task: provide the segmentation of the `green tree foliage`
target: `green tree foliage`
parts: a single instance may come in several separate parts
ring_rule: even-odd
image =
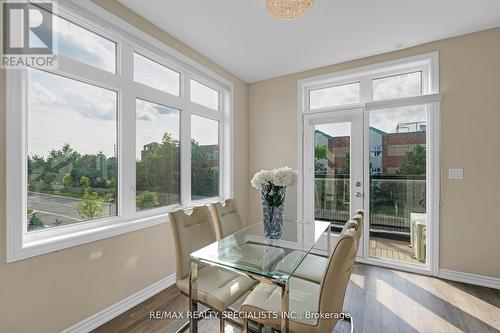
[[[316,173],[321,172],[326,172],[326,170],[323,163],[322,162],[321,164],[322,160],[326,160],[328,157],[328,152],[327,145],[325,144],[319,144],[315,146],[315,171]]]
[[[117,183],[116,178],[111,178],[111,179],[107,181],[106,186],[109,189],[116,189],[117,187]]]
[[[33,215],[28,222],[27,228],[29,232],[30,231],[31,231],[45,227],[42,221],[37,215],[38,214],[33,214]]]
[[[137,191],[165,192],[171,194],[180,194],[180,156],[179,141],[174,139],[170,134],[165,133],[162,139],[162,142],[152,145],[148,151],[142,156],[141,160],[137,160],[136,165],[136,185]],[[162,202],[162,204],[171,204],[174,202]]]
[[[145,191],[136,196],[136,206],[140,209],[147,209],[157,207],[161,204],[160,203],[156,193],[149,191]]]
[[[422,145],[416,145],[414,149],[406,153],[405,159],[401,167],[398,172],[398,174],[411,175],[426,175],[426,151]]]
[[[208,162],[207,152],[203,150],[197,141],[193,140],[191,142],[191,180],[192,182],[191,187],[192,195],[200,197],[213,197],[219,195],[219,172],[218,167],[210,166]]]
[[[56,177],[56,174],[52,172],[46,172],[43,178],[44,183],[48,184],[49,185],[53,183]]]
[[[71,173],[68,173],[64,175],[63,180],[63,184],[67,190],[72,186],[74,180],[73,179],[73,175],[72,177]]]
[[[80,179],[80,184],[85,190],[89,188],[90,188],[90,179],[88,177],[84,176],[83,175]]]
[[[83,218],[92,220],[96,218],[101,216],[103,212],[102,200],[96,192],[91,192],[89,188],[85,188],[83,198],[77,206],[77,210],[80,216]]]
[[[89,178],[83,175],[80,179],[80,184],[84,189],[84,193],[82,199],[77,206],[77,210],[80,216],[84,218],[92,220],[102,215],[103,211],[102,204],[103,201],[96,192],[90,192],[90,184],[91,182]]]

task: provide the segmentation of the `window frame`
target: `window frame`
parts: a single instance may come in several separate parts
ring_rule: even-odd
[[[118,161],[117,216],[27,232],[27,226],[27,97],[27,69],[6,70],[6,194],[6,262],[11,262],[169,222],[168,213],[174,209],[185,208],[233,197],[233,83],[160,41],[103,9],[89,0],[68,1],[59,4],[56,15],[111,41],[116,42],[116,74],[58,54],[58,67],[44,71],[117,92],[117,141]],[[140,211],[136,211],[135,197],[136,175],[136,99],[141,99],[180,110],[181,186],[181,204]],[[191,114],[219,121],[219,196],[199,201],[191,201]],[[134,52],[160,64],[180,74],[180,95],[176,96],[134,81]],[[219,110],[214,110],[190,101],[190,78],[219,91]]]

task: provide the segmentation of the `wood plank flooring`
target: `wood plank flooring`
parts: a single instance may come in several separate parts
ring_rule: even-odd
[[[370,256],[373,257],[384,258],[408,263],[421,265],[424,264],[416,259],[414,255],[413,250],[409,245],[409,242],[402,241],[389,239],[378,237],[370,237]]]
[[[346,294],[343,311],[350,312],[354,319],[354,332],[359,333],[426,332],[424,333],[464,332],[479,333],[500,332],[500,290],[491,289],[453,282],[425,276],[356,263]],[[174,332],[184,323],[185,319],[161,320],[149,318],[150,311],[186,311],[188,307],[187,298],[179,293],[174,285],[93,331],[95,333],[167,333]],[[202,320],[199,326],[199,333],[218,333],[218,319]],[[349,333],[349,324],[340,321],[333,333]],[[226,333],[241,333],[241,328],[226,322]],[[234,307],[239,308],[241,300]]]

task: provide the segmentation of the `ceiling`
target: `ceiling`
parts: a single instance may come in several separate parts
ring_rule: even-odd
[[[123,4],[194,49],[247,82],[252,82],[395,50],[449,37],[500,26],[500,0],[316,0],[314,6],[306,16],[294,21],[280,21],[266,13],[265,0],[118,0]]]

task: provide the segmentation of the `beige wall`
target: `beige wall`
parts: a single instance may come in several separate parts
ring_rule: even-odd
[[[163,278],[174,272],[175,263],[170,226],[165,224],[135,232],[8,264],[5,263],[5,108],[5,74],[3,69],[0,73],[0,127],[3,131],[0,140],[0,332],[18,333],[33,332],[39,333],[60,331],[113,304]],[[248,172],[248,87],[245,83],[155,27],[114,1],[98,0],[100,5],[161,40],[233,82],[235,89],[235,195],[239,208],[246,217]]]
[[[249,95],[249,170],[251,175],[259,169],[286,165],[297,168],[297,157],[297,80],[318,75],[433,51],[440,51],[440,86],[443,99],[441,106],[442,126],[442,204],[440,215],[440,268],[448,269],[500,278],[500,197],[499,193],[500,185],[500,28],[435,42],[408,49],[250,84]],[[249,190],[249,221],[257,221],[260,213],[258,192]],[[447,168],[464,168],[465,179],[461,181],[451,181],[447,179]],[[292,213],[296,200],[296,193],[287,196],[288,212]]]

